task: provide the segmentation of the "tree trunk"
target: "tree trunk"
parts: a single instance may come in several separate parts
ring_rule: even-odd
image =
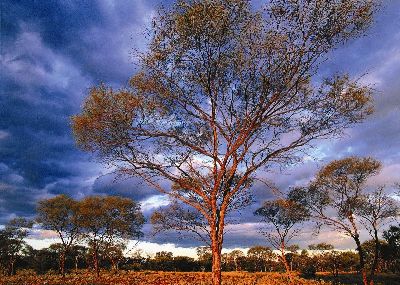
[[[281,244],[281,258],[286,270],[286,272],[289,278],[290,282],[291,285],[295,284],[293,278],[292,274],[291,269],[285,255],[285,245],[283,241]]]
[[[60,272],[63,277],[64,279],[65,277],[65,258],[66,254],[65,250],[62,250],[61,254],[60,255]]]
[[[212,240],[212,284],[215,285],[220,285],[222,281],[221,270],[221,251],[222,247],[219,243],[218,240]]]
[[[78,269],[78,255],[76,255],[75,258],[75,270],[77,273]]]
[[[374,239],[375,243],[374,254],[374,258],[372,266],[370,272],[370,285],[374,285],[374,282],[375,272],[377,268],[379,259],[380,245],[379,240],[378,233],[377,229],[374,228]]]
[[[361,243],[359,239],[359,237],[358,235],[354,237],[354,239],[356,243],[360,261],[360,269],[362,277],[363,283],[364,285],[368,285],[368,281],[367,274],[365,267],[365,258],[364,251],[361,245]]]
[[[100,273],[99,265],[98,256],[98,252],[97,248],[98,247],[94,248],[93,255],[93,262],[94,267],[97,277],[99,277]]]
[[[14,275],[14,268],[15,260],[13,257],[10,262],[8,275],[10,276]]]
[[[221,256],[223,242],[224,220],[224,213],[221,211],[217,211],[217,214],[214,220],[214,222],[211,226],[211,239],[212,261],[212,285],[221,285],[222,281],[221,268],[221,262],[222,254]]]

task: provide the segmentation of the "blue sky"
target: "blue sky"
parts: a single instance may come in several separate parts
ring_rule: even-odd
[[[37,200],[63,193],[68,194],[78,199],[91,194],[109,194],[127,196],[142,202],[143,208],[147,217],[157,207],[166,203],[165,199],[136,179],[115,182],[109,169],[95,162],[89,155],[78,150],[75,146],[70,127],[70,116],[77,113],[90,87],[101,82],[116,86],[124,86],[135,70],[135,58],[131,57],[133,48],[145,49],[144,29],[151,23],[151,18],[160,5],[169,6],[167,1],[110,0],[86,1],[58,0],[46,1],[3,1],[1,9],[0,102],[0,224],[15,216],[33,217]],[[368,34],[333,52],[321,71],[321,74],[348,71],[351,76],[375,87],[375,113],[361,125],[347,131],[347,135],[339,140],[320,143],[315,152],[315,157],[307,159],[303,164],[294,166],[282,173],[278,172],[265,174],[283,190],[292,185],[306,184],[320,166],[334,159],[350,155],[369,155],[381,160],[384,165],[382,172],[371,183],[388,185],[400,179],[400,1],[383,1],[383,6]],[[257,222],[252,213],[262,200],[269,198],[271,194],[259,185],[255,185],[256,203],[235,216],[238,224],[231,228],[225,240],[226,247],[245,247],[266,242],[257,232]],[[317,237],[312,235],[312,228],[307,228],[304,235],[295,241],[303,245],[318,241],[327,241],[343,248],[352,246],[351,241],[334,233],[327,231]],[[188,239],[178,239],[175,234],[152,237],[150,226],[146,224],[144,240],[149,243],[172,243],[183,248],[199,245]],[[37,233],[33,238],[39,240],[49,236]]]

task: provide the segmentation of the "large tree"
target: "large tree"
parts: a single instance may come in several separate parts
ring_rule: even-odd
[[[140,210],[140,205],[128,198],[124,198],[116,196],[88,196],[79,202],[78,217],[81,233],[89,245],[91,250],[94,269],[98,276],[100,271],[99,264],[99,255],[101,250],[127,239],[132,238],[139,238],[142,234],[141,229],[144,222],[144,218]]]
[[[138,56],[140,63],[138,71],[131,79],[128,87],[116,91],[103,85],[91,89],[80,114],[73,117],[73,129],[78,145],[88,151],[95,152],[101,160],[114,166],[122,174],[140,177],[151,186],[175,200],[190,206],[196,215],[200,215],[208,227],[208,233],[213,255],[213,284],[221,284],[221,254],[227,213],[236,206],[251,187],[253,179],[265,170],[297,161],[315,140],[339,137],[344,129],[363,120],[371,111],[371,90],[360,85],[345,74],[314,81],[314,76],[330,51],[350,39],[362,34],[371,21],[374,7],[372,0],[331,1],[327,0],[271,0],[261,9],[255,9],[248,0],[181,0],[168,10],[161,10],[153,22],[147,52]]]
[[[80,228],[77,217],[78,206],[78,202],[71,198],[65,195],[59,195],[52,198],[39,201],[37,208],[37,222],[40,223],[43,229],[51,230],[56,232],[60,239],[61,243],[59,262],[59,269],[61,274],[65,277],[65,260],[68,250],[72,247],[79,237],[80,232]]]

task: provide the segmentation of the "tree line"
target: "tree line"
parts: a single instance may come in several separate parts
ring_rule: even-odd
[[[65,272],[78,272],[82,270],[111,270],[115,272],[122,270],[145,271],[145,270],[191,272],[206,271],[211,271],[212,259],[211,249],[207,247],[197,247],[197,258],[185,256],[174,256],[172,252],[161,251],[152,256],[143,254],[140,249],[126,254],[121,247],[117,249],[109,246],[99,247],[97,255],[98,265],[97,269],[93,262],[93,248],[89,246],[72,244],[64,254],[64,269],[60,268],[60,256],[64,251],[62,243],[56,243],[42,249],[34,249],[23,241],[19,246],[19,251],[14,254],[11,261],[9,256],[4,255],[5,240],[2,232],[1,239],[2,244],[1,265],[5,274],[9,274],[9,266],[12,261],[15,270],[33,269],[37,274],[61,274]],[[359,254],[355,251],[335,250],[331,244],[310,244],[307,249],[301,250],[299,246],[295,245],[288,246],[285,256],[291,270],[300,272],[303,277],[314,278],[316,272],[329,272],[335,277],[344,272],[353,272],[359,270]],[[240,250],[236,250],[222,254],[222,271],[273,272],[284,272],[286,268],[279,258],[280,253],[266,246],[253,246],[247,250],[247,254]],[[392,226],[384,233],[385,239],[381,240],[381,252],[378,262],[377,271],[384,272],[400,273],[400,227]],[[366,265],[369,269],[374,264],[374,243],[372,239],[363,243],[366,255]]]
[[[53,264],[58,264],[58,270],[65,277],[65,263],[68,256],[74,251],[77,265],[80,256],[90,254],[92,267],[99,276],[100,269],[100,258],[109,260],[115,268],[118,261],[117,256],[121,257],[128,239],[137,239],[142,236],[141,228],[145,221],[140,209],[140,205],[131,199],[114,196],[89,196],[79,201],[73,199],[66,195],[59,195],[52,198],[39,201],[37,208],[37,215],[35,221],[28,221],[22,218],[12,219],[0,232],[0,253],[2,269],[9,275],[15,274],[15,264],[21,256],[31,256],[33,262],[44,255],[50,257],[52,253],[57,255],[58,261]],[[60,242],[43,251],[36,251],[27,245],[24,239],[28,236],[34,222],[38,223],[42,230],[49,230],[57,234]],[[42,260],[33,268],[42,268],[43,264],[49,264],[50,260]],[[77,243],[84,243],[87,247],[79,245]],[[46,269],[41,269],[37,272],[42,272]]]

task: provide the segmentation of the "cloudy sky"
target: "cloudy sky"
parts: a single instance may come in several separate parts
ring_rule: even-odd
[[[70,128],[70,116],[78,112],[89,87],[102,82],[116,86],[123,86],[135,71],[135,59],[130,55],[133,48],[145,49],[143,31],[151,22],[151,18],[160,5],[168,6],[169,2],[152,0],[107,0],[89,1],[55,0],[49,1],[27,0],[23,1],[3,0],[1,4],[0,92],[0,225],[15,216],[33,217],[36,201],[62,193],[68,194],[78,199],[90,194],[109,194],[125,196],[141,201],[146,217],[156,208],[167,202],[152,189],[139,184],[137,180],[114,181],[107,168],[94,162],[89,156],[75,147]],[[333,53],[321,72],[325,74],[347,71],[353,76],[375,87],[375,113],[365,123],[347,131],[345,138],[320,144],[314,157],[281,173],[270,173],[266,175],[283,190],[290,186],[305,184],[320,166],[334,159],[351,155],[369,155],[381,160],[385,167],[371,184],[389,184],[400,180],[400,1],[393,0],[385,2],[367,36],[354,40]],[[266,242],[257,232],[257,221],[252,214],[259,202],[272,196],[260,185],[256,185],[255,190],[257,203],[237,215],[238,224],[231,227],[225,239],[226,248],[244,247]],[[148,250],[163,249],[189,253],[194,251],[182,249],[200,245],[188,239],[179,239],[173,234],[152,237],[150,226],[145,225],[146,235],[141,245]],[[318,236],[313,236],[311,228],[295,241],[303,246],[320,241],[333,243],[340,248],[353,248],[351,240],[332,232],[326,231]],[[39,231],[32,238],[37,246],[45,245],[51,234]]]

